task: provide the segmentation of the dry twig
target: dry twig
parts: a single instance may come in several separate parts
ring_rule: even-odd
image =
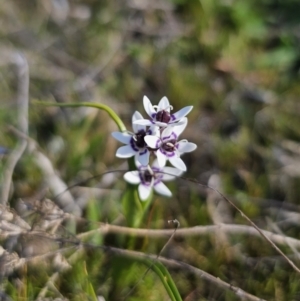
[[[9,53],[4,53],[3,60],[8,62],[16,66],[18,85],[17,97],[18,125],[19,130],[26,135],[28,134],[28,106],[29,74],[29,70],[26,58],[21,53],[17,52]],[[3,179],[0,203],[4,205],[8,204],[11,185],[12,175],[15,167],[17,163],[21,157],[26,148],[27,144],[27,140],[19,136],[19,141],[17,145],[11,153],[8,158],[6,164],[3,174]]]
[[[198,236],[217,233],[221,230],[229,234],[240,234],[261,237],[261,234],[256,229],[252,227],[247,225],[225,224],[216,225],[198,226],[187,228],[181,228],[176,230],[176,237],[187,237]],[[88,232],[82,233],[77,235],[78,238],[82,239],[94,234],[95,233],[108,234],[110,233],[136,236],[143,237],[148,236],[146,237],[158,238],[172,235],[174,230],[170,229],[161,229],[157,230],[125,227],[101,223],[99,229],[92,230]],[[260,229],[264,236],[270,240],[278,244],[287,245],[291,245],[296,248],[300,248],[300,240],[290,237],[263,230]]]
[[[11,131],[18,136],[26,140],[28,144],[28,149],[30,153],[34,154],[34,158],[37,165],[41,170],[45,178],[45,180],[53,194],[53,195],[58,196],[54,198],[55,203],[66,212],[74,214],[76,216],[81,216],[81,209],[76,203],[73,197],[68,188],[68,187],[58,175],[53,167],[52,163],[46,155],[42,153],[37,142],[13,127],[9,127]]]

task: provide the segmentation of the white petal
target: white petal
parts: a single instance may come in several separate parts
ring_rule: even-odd
[[[150,195],[152,188],[152,186],[148,186],[141,184],[138,186],[138,190],[139,196],[142,201],[146,201]]]
[[[158,167],[159,166],[161,168],[165,166],[167,159],[165,155],[159,150],[158,150],[156,154],[157,154]]]
[[[144,119],[142,115],[137,111],[136,110],[132,117],[132,126],[134,133],[136,133],[140,131],[141,130],[146,130],[146,127],[143,125],[135,124],[134,122],[138,120],[142,120]]]
[[[123,177],[124,177],[125,181],[129,182],[127,183],[135,184],[139,184],[141,182],[140,179],[138,171],[128,171],[130,172],[126,172]]]
[[[193,151],[197,148],[197,145],[193,143],[185,141],[179,141],[178,146],[178,148],[177,148],[180,153],[185,153]]]
[[[117,132],[113,132],[111,133],[114,138],[119,141],[125,144],[129,144],[130,141],[132,136],[131,135],[127,133]]]
[[[183,171],[176,168],[170,167],[169,168],[168,166],[163,168],[163,176],[162,180],[165,181],[169,181],[173,180],[177,175],[177,177],[180,176],[183,172]]]
[[[160,136],[160,130],[159,126],[152,125],[148,130],[147,133],[151,133],[150,132],[152,133],[148,135],[155,136]]]
[[[188,121],[186,117],[185,117],[181,120],[180,124],[172,127],[174,132],[175,132],[178,137],[182,132],[183,132],[187,125],[187,121]]]
[[[155,125],[160,126],[158,127],[164,128],[168,126],[168,124],[163,122],[158,121],[154,121],[155,123]]]
[[[162,195],[170,197],[171,195],[172,197],[172,194],[168,187],[163,183],[161,182],[157,183],[159,184],[154,185],[154,190],[158,193]]]
[[[131,157],[137,153],[132,149],[133,148],[129,145],[125,145],[127,146],[123,146],[119,148],[118,149],[116,153],[116,156],[119,158],[127,158]]]
[[[156,113],[156,112],[153,107],[151,102],[150,101],[147,96],[144,96],[143,98],[143,102],[144,108],[147,113],[151,118],[152,116],[152,115]]]
[[[150,135],[146,135],[144,138],[144,140],[148,146],[149,147],[155,149],[159,148],[161,144],[161,141],[159,137]]]
[[[135,165],[138,169],[143,166],[142,165],[138,160],[138,153],[136,154],[134,160],[135,158],[134,162],[135,160]]]
[[[188,106],[183,108],[177,112],[173,114],[177,121],[178,120],[179,120],[187,115],[193,108],[193,106]]]
[[[135,111],[132,117],[132,122],[136,121],[134,120],[144,119],[140,112],[136,111]]]
[[[169,158],[170,163],[175,167],[183,171],[186,171],[186,166],[185,164],[180,157],[175,157],[177,156]]]
[[[185,122],[184,118],[180,119],[182,120],[176,121],[176,119],[174,123],[169,123],[169,126],[175,126],[180,125],[185,123]]]
[[[152,170],[153,168],[158,169],[162,169],[159,165],[158,161],[159,160],[155,159],[152,164],[151,166]]]
[[[173,138],[175,137],[171,137],[175,127],[171,127],[169,126],[167,127],[162,131],[161,138],[163,141],[166,141],[172,138]]]
[[[146,166],[149,164],[149,159],[150,153],[147,149],[145,153],[143,150],[142,154],[140,153],[139,152],[136,156],[137,160],[141,165]]]
[[[139,125],[148,126],[152,126],[153,124],[150,120],[144,119],[139,119],[141,120],[137,120],[132,123],[135,125]]]
[[[170,112],[170,106],[169,101],[167,97],[163,97],[160,101],[158,105],[158,111],[165,110],[169,112]]]

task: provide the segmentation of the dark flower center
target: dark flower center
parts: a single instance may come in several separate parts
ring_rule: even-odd
[[[137,133],[133,136],[133,140],[134,139],[136,145],[138,148],[142,148],[146,146],[146,144],[144,140],[145,135],[146,137],[146,133],[145,131],[141,131]]]
[[[146,171],[142,171],[140,174],[140,177],[143,183],[151,183],[153,177],[153,173],[152,175],[149,170],[144,170]]]
[[[156,121],[167,123],[170,121],[171,117],[170,113],[167,111],[163,110],[158,112],[157,111],[156,117]]]
[[[165,151],[169,152],[173,152],[175,150],[176,146],[176,141],[177,140],[173,139],[171,140],[170,140],[162,145],[162,147]]]

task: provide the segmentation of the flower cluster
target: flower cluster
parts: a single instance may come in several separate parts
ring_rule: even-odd
[[[180,158],[182,154],[195,150],[197,146],[193,143],[191,143],[186,140],[178,140],[178,138],[187,126],[187,119],[185,116],[192,110],[192,106],[185,107],[172,115],[171,111],[173,108],[166,97],[162,98],[157,106],[153,105],[145,95],[143,101],[145,110],[150,119],[144,119],[142,115],[137,111],[132,115],[132,124],[133,132],[113,132],[112,136],[119,141],[125,144],[125,145],[117,149],[116,156],[120,158],[129,158],[134,156],[137,170],[126,172],[123,179],[132,184],[139,184],[138,190],[141,201],[147,200],[153,188],[158,193],[167,196],[172,196],[171,192],[162,181],[169,181],[180,175],[186,170],[186,166],[182,159]],[[156,155],[156,159],[150,165],[150,155]],[[168,161],[173,167],[166,166]]]

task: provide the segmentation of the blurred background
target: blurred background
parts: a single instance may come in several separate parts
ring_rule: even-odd
[[[233,202],[261,228],[283,236],[293,237],[298,243],[300,224],[300,106],[299,102],[300,38],[300,2],[293,0],[159,0],[155,1],[145,0],[104,1],[98,0],[9,0],[0,3],[0,172],[4,187],[6,164],[20,137],[18,118],[19,110],[18,95],[20,80],[14,59],[7,58],[22,56],[29,69],[29,92],[28,135],[32,140],[14,169],[9,196],[11,210],[15,210],[31,228],[46,216],[35,212],[44,197],[53,198],[57,187],[70,186],[109,170],[127,168],[123,161],[114,156],[120,144],[112,138],[110,133],[118,129],[106,113],[92,108],[72,108],[42,107],[33,103],[38,100],[61,103],[94,102],[108,105],[115,110],[131,131],[131,115],[137,109],[146,117],[142,102],[143,96],[147,95],[154,105],[166,95],[176,111],[184,106],[193,105],[193,111],[188,115],[189,123],[181,137],[199,145],[195,152],[182,156],[188,168],[185,176],[216,188]],[[226,230],[192,237],[175,237],[161,255],[186,262],[207,272],[258,297],[268,300],[300,300],[299,276],[271,246],[258,236]],[[143,265],[115,258],[98,250],[88,250],[72,267],[58,276],[54,283],[55,289],[49,290],[42,297],[51,299],[89,300],[86,278],[100,300],[122,300],[146,269]],[[232,225],[248,225],[247,221],[227,203],[211,191],[190,181],[180,179],[167,185],[174,193],[170,199],[155,195],[153,202],[140,227],[153,229],[172,228],[166,221],[175,218],[180,221],[181,228],[224,223]],[[122,226],[127,225],[120,199],[126,187],[120,174],[113,174],[100,179],[94,179],[71,189],[68,195],[78,208],[65,210],[90,221],[105,222]],[[241,300],[238,296],[183,270],[169,269],[183,300]],[[41,271],[34,265],[34,273],[23,274],[19,272],[2,279],[3,296],[17,300],[35,300],[53,273],[52,268]],[[166,237],[138,239],[132,243],[127,236],[113,234],[94,238],[95,243],[133,249],[157,255],[167,241]],[[163,286],[153,273],[148,273],[143,281],[125,300],[169,300]],[[21,250],[1,238],[5,250],[24,257],[33,255],[23,244]],[[296,264],[300,264],[296,246],[284,244],[280,247]],[[82,221],[76,225],[75,233],[94,229],[92,223]],[[67,235],[62,229],[64,224],[60,223],[56,235]],[[58,177],[53,179],[51,171]]]

